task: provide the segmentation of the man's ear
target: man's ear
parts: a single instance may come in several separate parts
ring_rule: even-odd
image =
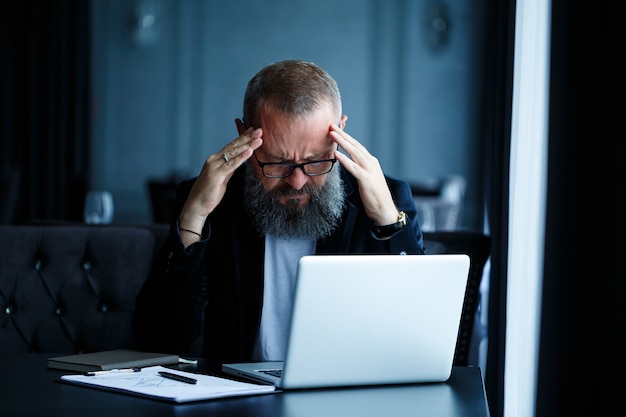
[[[236,118],[235,121],[238,133],[241,135],[248,129],[242,119]]]
[[[340,122],[339,127],[343,130],[344,130],[346,123],[346,122],[348,118],[346,115],[343,115],[340,120]]]

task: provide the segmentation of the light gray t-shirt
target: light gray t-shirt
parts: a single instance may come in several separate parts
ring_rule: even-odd
[[[306,239],[282,239],[266,234],[265,244],[264,285],[263,304],[261,322],[258,336],[253,354],[253,360],[260,361],[284,361],[292,301],[298,261],[302,256],[314,254],[316,241]]]

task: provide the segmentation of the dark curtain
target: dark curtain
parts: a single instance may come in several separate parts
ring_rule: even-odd
[[[485,139],[483,158],[484,174],[483,180],[489,231],[492,239],[491,252],[491,265],[489,282],[488,317],[488,349],[485,373],[485,387],[491,415],[495,417],[503,416],[504,396],[504,364],[505,346],[508,232],[509,164],[512,99],[515,16],[516,0],[491,0],[487,8],[488,14],[486,21],[491,23],[485,41],[487,56],[487,62],[485,74],[484,113],[483,127]]]
[[[552,32],[549,146],[543,293],[537,386],[536,417],[580,415],[607,416],[626,416],[624,373],[626,369],[626,270],[625,255],[626,171],[626,33],[620,2],[608,2],[594,5],[564,0],[552,0]]]
[[[552,0],[550,60],[550,87],[546,213],[543,276],[535,412],[536,416],[598,415],[607,416],[625,415],[623,374],[626,370],[626,263],[623,259],[626,252],[626,185],[626,29],[619,6],[616,2],[593,5],[562,0]],[[487,82],[485,132],[487,143],[484,162],[487,167],[485,181],[490,229],[493,243],[492,249],[488,321],[489,339],[485,384],[492,417],[502,416],[504,403],[504,357],[506,318],[507,241],[509,163],[515,14],[515,0],[505,2],[491,1],[490,7],[492,27],[486,44],[490,52],[486,75]]]
[[[2,60],[0,77],[0,166],[5,170],[13,170],[19,173],[19,189],[13,222],[20,223],[35,219],[80,220],[85,187],[88,181],[89,103],[89,2],[82,0],[39,1],[35,0],[3,0],[0,4],[0,44]]]

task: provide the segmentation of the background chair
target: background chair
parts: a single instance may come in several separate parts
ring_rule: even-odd
[[[483,274],[483,269],[489,258],[491,247],[491,238],[483,233],[463,230],[447,231],[424,232],[424,243],[427,254],[467,254],[470,258],[470,267],[465,297],[462,312],[461,319],[454,360],[454,365],[467,366],[477,365],[477,358],[470,358],[470,350],[472,346],[475,324],[480,298],[479,290]]]
[[[169,224],[173,219],[175,210],[176,196],[178,185],[183,181],[191,178],[191,174],[185,171],[172,171],[167,176],[157,178],[155,177],[146,179],[146,187],[149,195],[152,218],[154,223],[161,223]]]
[[[458,229],[461,223],[461,219],[467,182],[464,177],[457,175],[450,175],[437,180],[428,181],[420,184],[416,183],[411,184],[413,197],[418,213],[418,218],[422,227],[423,231],[454,230]]]

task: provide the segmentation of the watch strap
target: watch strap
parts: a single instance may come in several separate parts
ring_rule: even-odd
[[[379,238],[386,238],[391,236],[401,229],[403,229],[407,222],[406,215],[402,210],[398,214],[398,218],[397,222],[387,225],[380,226],[374,225],[372,230],[375,236]]]

